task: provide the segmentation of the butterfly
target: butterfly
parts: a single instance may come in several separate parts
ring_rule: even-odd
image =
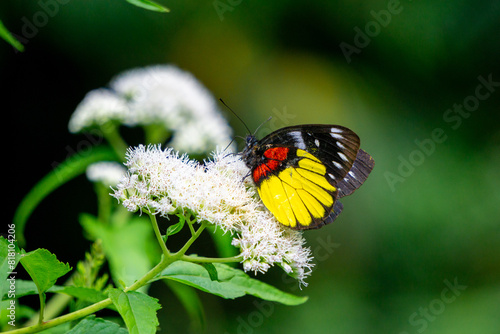
[[[251,177],[257,188],[259,196],[266,207],[281,224],[297,230],[317,229],[334,221],[344,208],[338,199],[351,194],[363,184],[374,167],[374,159],[360,148],[360,139],[353,131],[343,126],[333,125],[307,124],[282,128],[269,134],[260,140],[253,135],[247,135],[245,148],[241,153],[243,160],[249,168]]]

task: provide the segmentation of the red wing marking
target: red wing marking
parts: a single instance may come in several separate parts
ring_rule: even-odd
[[[267,174],[277,169],[282,161],[286,160],[287,156],[288,156],[289,148],[283,147],[277,147],[271,148],[266,150],[263,155],[267,160],[263,163],[256,167],[253,172],[253,178],[255,183],[258,183],[262,178],[267,176]]]
[[[254,169],[253,174],[253,178],[255,183],[257,184],[261,178],[265,177],[267,174],[267,173],[271,171],[268,166],[264,163]]]
[[[277,147],[268,149],[264,152],[264,156],[269,159],[282,161],[286,159],[289,151],[289,148],[285,147]]]

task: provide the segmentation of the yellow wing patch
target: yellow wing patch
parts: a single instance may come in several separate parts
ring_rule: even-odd
[[[298,163],[298,167],[290,167],[283,170],[278,175],[274,175],[262,181],[258,188],[259,195],[265,205],[277,219],[281,224],[294,228],[307,227],[314,223],[314,219],[318,220],[327,216],[330,212],[335,200],[334,195],[336,188],[329,183],[325,178],[326,168],[319,160],[310,154],[302,150],[297,150],[297,156],[302,158]]]
[[[278,177],[273,176],[261,182],[261,183],[258,189],[259,194],[264,204],[271,212],[276,217],[278,221],[288,226],[294,227],[296,223],[292,208],[286,194],[281,181]]]
[[[325,165],[321,163],[321,161],[309,153],[303,150],[299,149],[298,149],[296,153],[297,156],[302,158],[299,162],[299,167],[304,168],[323,175],[326,173],[326,167]]]

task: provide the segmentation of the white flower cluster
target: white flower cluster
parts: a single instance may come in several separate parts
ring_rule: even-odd
[[[159,65],[125,71],[110,82],[110,89],[101,88],[89,92],[78,106],[70,119],[69,126],[70,132],[76,133],[94,126],[101,126],[108,121],[112,121],[129,126],[144,126],[155,124],[163,127],[174,135],[169,145],[180,151],[192,153],[207,153],[218,147],[223,148],[231,141],[232,132],[230,127],[217,108],[216,101],[207,89],[191,74],[171,65]]]
[[[198,221],[207,221],[214,224],[224,232],[230,232],[234,237],[232,244],[240,249],[244,270],[264,273],[273,265],[279,265],[289,274],[298,279],[300,283],[305,285],[304,278],[310,274],[313,265],[310,248],[304,247],[305,240],[300,232],[283,227],[264,207],[260,201],[255,199],[255,187],[250,183],[242,182],[249,170],[237,155],[220,153],[214,153],[214,159],[202,165],[184,155],[180,156],[171,149],[162,150],[159,146],[139,146],[128,151],[126,165],[129,171],[120,181],[113,195],[130,211],[144,210],[164,216],[187,209],[194,213]]]
[[[132,125],[134,124],[130,122],[131,116],[131,112],[126,102],[122,98],[115,94],[110,90],[102,88],[100,89],[93,90],[86,94],[83,100],[77,107],[70,119],[68,126],[70,132],[77,133],[94,126],[101,126],[110,121],[116,121],[121,124]]]

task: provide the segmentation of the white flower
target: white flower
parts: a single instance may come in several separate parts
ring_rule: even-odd
[[[171,65],[159,65],[129,70],[119,75],[110,82],[110,89],[102,89],[91,91],[79,105],[70,119],[69,128],[71,132],[78,132],[93,126],[102,125],[108,121],[114,121],[129,126],[148,126],[153,124],[162,127],[173,135],[168,145],[180,151],[192,153],[203,154],[218,148],[222,149],[231,142],[232,130],[218,109],[216,101],[209,91],[191,74]]]
[[[163,150],[158,146],[140,146],[128,151],[126,164],[129,173],[118,184],[113,196],[120,200],[130,211],[146,210],[163,216],[188,209],[195,214],[198,221],[207,221],[223,231],[231,233],[234,237],[232,244],[240,249],[244,270],[264,273],[273,265],[278,265],[305,285],[304,279],[311,273],[312,263],[311,250],[304,246],[305,242],[301,232],[289,229],[281,225],[270,212],[265,209],[261,201],[255,198],[256,190],[252,182],[242,182],[249,170],[237,155],[223,153],[214,153],[213,159],[202,165],[184,155],[180,156],[170,148]]]
[[[122,164],[115,162],[98,162],[92,164],[87,167],[86,174],[88,179],[93,182],[100,182],[107,186],[116,186],[123,176],[125,175],[126,171]]]
[[[71,133],[76,133],[94,126],[100,126],[109,121],[116,121],[124,124],[128,124],[130,116],[130,111],[125,101],[108,89],[97,89],[89,92],[78,106],[71,117],[68,126]]]
[[[209,91],[191,74],[171,65],[158,65],[124,72],[115,78],[110,84],[111,88],[124,98],[128,100],[135,117],[134,122],[138,125],[146,125],[154,123],[163,124],[165,128],[173,130],[173,138],[169,145],[180,151],[195,153],[209,152],[218,146],[224,148],[231,140],[232,131],[218,109],[216,101]]]

